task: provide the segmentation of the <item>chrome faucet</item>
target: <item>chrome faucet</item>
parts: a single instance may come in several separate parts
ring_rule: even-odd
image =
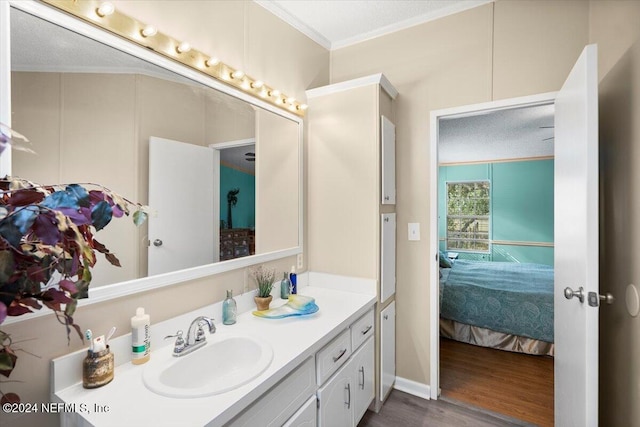
[[[216,333],[216,328],[214,323],[214,319],[204,316],[200,316],[193,320],[188,329],[186,340],[182,337],[183,332],[180,330],[174,335],[170,335],[164,338],[166,339],[174,337],[176,338],[174,346],[173,356],[178,357],[186,355],[200,347],[202,347],[206,342],[206,336],[203,327],[206,323],[211,334]]]

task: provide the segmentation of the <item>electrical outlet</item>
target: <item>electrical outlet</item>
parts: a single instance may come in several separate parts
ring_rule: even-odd
[[[303,267],[303,254],[298,254],[297,257],[297,269],[302,269]]]

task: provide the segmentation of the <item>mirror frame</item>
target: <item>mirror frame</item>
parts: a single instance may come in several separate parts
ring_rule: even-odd
[[[0,0],[0,65],[0,104],[0,122],[11,127],[11,68],[10,11],[12,7],[53,23],[84,36],[183,76],[210,88],[217,90],[295,122],[298,124],[298,184],[298,245],[293,247],[271,252],[209,264],[168,273],[125,281],[89,289],[89,298],[79,300],[79,306],[84,306],[185,282],[284,258],[302,253],[303,247],[304,218],[303,213],[304,188],[303,173],[303,140],[304,136],[303,119],[295,114],[289,113],[257,98],[222,83],[213,78],[101,29],[36,0]],[[11,150],[7,149],[0,156],[0,175],[11,175]],[[39,310],[33,313],[15,317],[7,317],[4,324],[14,323],[49,314],[49,310]]]

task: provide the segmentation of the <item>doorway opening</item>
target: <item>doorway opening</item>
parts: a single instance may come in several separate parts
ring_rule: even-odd
[[[443,398],[540,425],[553,425],[554,377],[553,359],[554,349],[553,307],[554,289],[554,94],[539,95],[432,112],[431,179],[431,243],[438,261],[431,269],[431,343],[432,371],[431,398]]]
[[[256,145],[254,137],[249,139],[212,144],[209,146],[219,153],[216,169],[219,173],[217,192],[219,196],[219,205],[221,209],[219,228],[220,241],[219,245],[220,261],[255,255],[256,191],[255,168],[256,164]]]

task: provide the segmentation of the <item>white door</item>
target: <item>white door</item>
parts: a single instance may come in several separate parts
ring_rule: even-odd
[[[354,418],[353,425],[357,425],[366,412],[369,406],[375,397],[374,380],[375,354],[374,338],[370,337],[357,351],[352,357],[353,361],[354,374],[354,381],[352,393],[352,397],[354,412]]]
[[[318,423],[320,426],[343,427],[348,427],[352,426],[353,420],[353,402],[355,390],[353,388],[354,383],[353,378],[353,361],[349,360],[346,364],[339,369],[333,377],[319,389],[317,394],[319,403],[318,416]]]
[[[381,246],[380,250],[381,262],[381,283],[380,302],[383,302],[396,293],[396,213],[390,213],[388,214],[381,214]]]
[[[555,277],[554,320],[556,350],[555,359],[555,426],[596,426],[598,422],[598,326],[599,307],[589,305],[588,293],[597,298],[599,290],[598,273],[598,138],[597,49],[595,45],[590,45],[585,48],[556,98],[555,110]],[[570,299],[565,298],[564,292],[567,287],[574,291],[583,290],[584,299],[582,303],[577,296]]]
[[[395,382],[396,372],[396,356],[395,352],[396,348],[395,329],[395,300],[380,312],[381,338],[380,385],[380,398],[384,401],[391,390]]]
[[[150,215],[149,222],[148,275],[154,275],[212,263],[218,261],[219,243],[214,237],[214,228],[219,226],[219,213],[214,211],[214,149],[155,137],[151,137],[149,147],[149,205],[158,215]]]
[[[396,144],[395,137],[395,126],[386,116],[381,116],[381,138],[382,142],[381,167],[382,182],[381,191],[381,204],[388,204],[392,205],[396,203],[396,187],[395,164],[395,148]]]

